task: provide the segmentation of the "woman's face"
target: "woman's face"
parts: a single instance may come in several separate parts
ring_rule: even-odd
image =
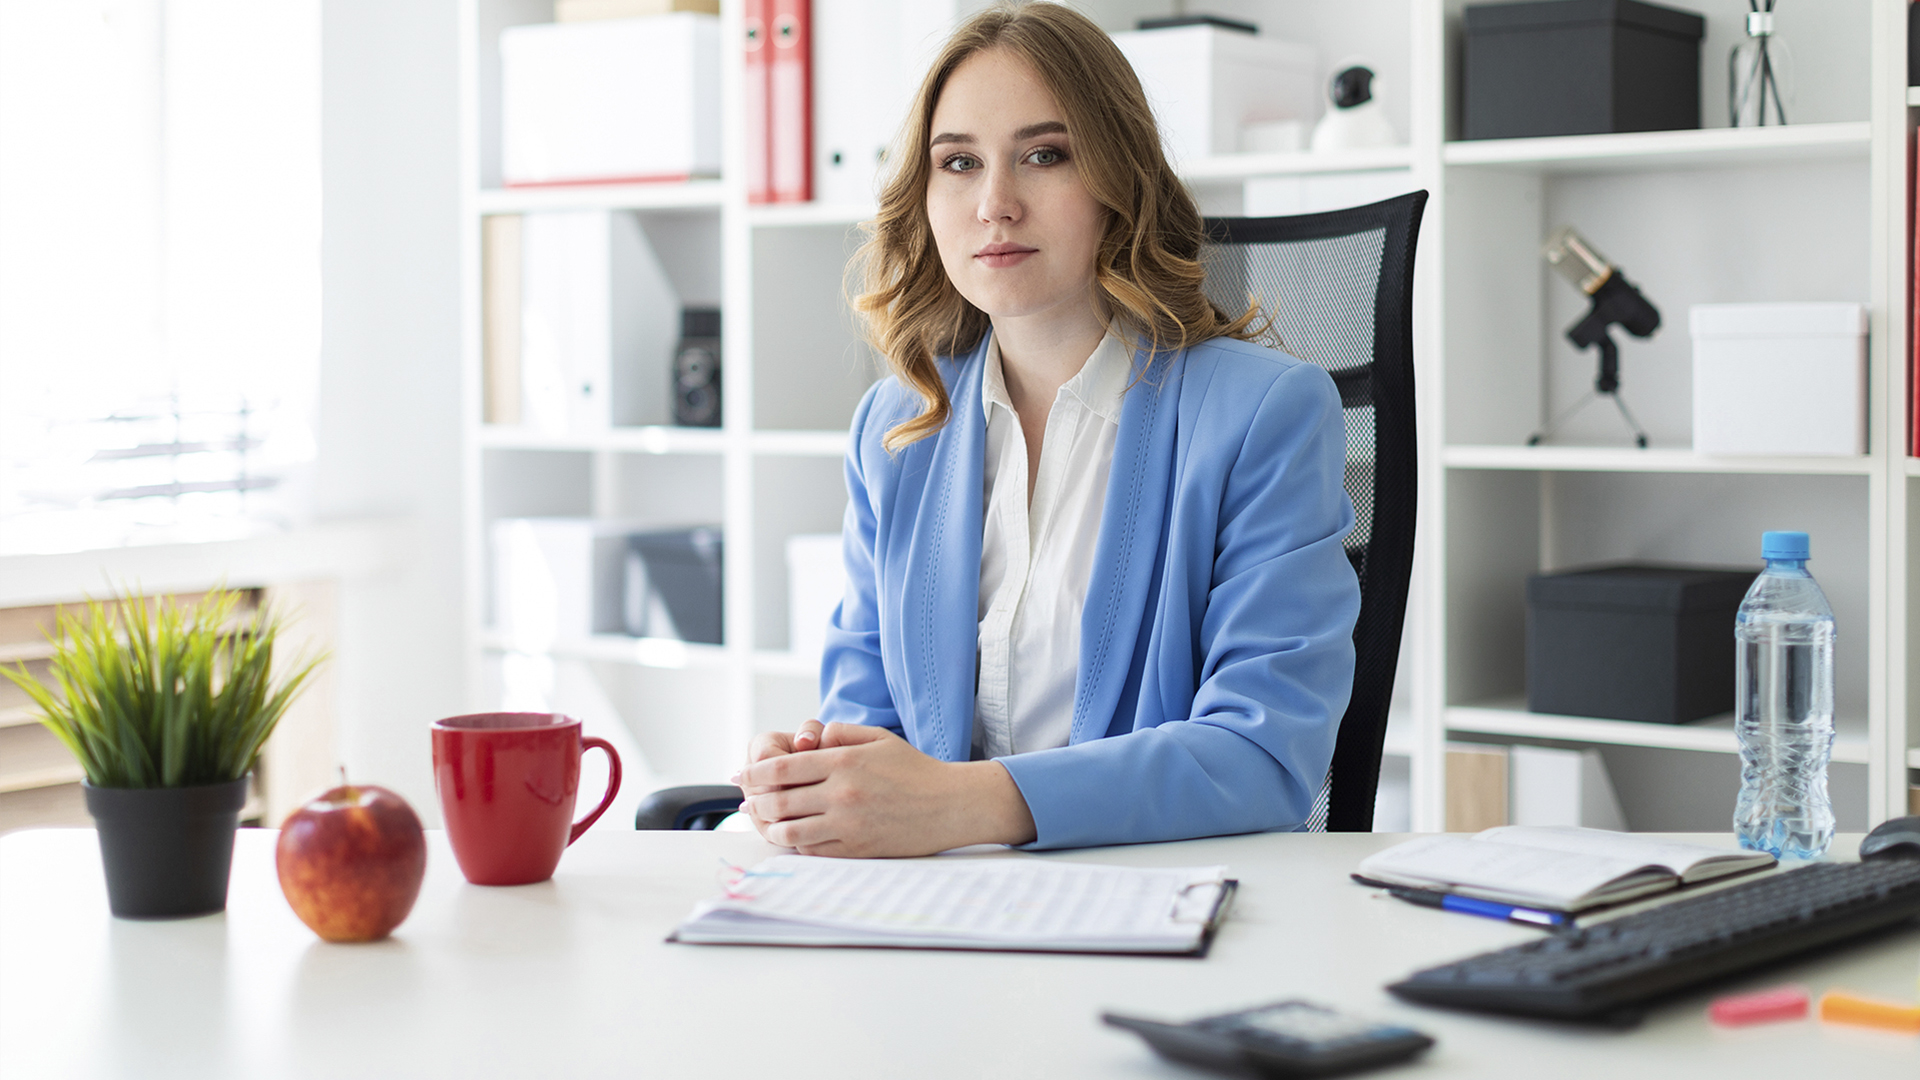
[[[947,275],[964,298],[996,320],[1060,314],[1082,321],[1092,297],[1095,261],[1107,214],[1080,180],[1061,109],[1030,66],[1009,49],[991,49],[972,56],[954,70],[944,87],[933,114],[929,147],[931,171],[925,200],[932,230]]]

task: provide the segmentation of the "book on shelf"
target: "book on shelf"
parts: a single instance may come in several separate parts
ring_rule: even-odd
[[[742,79],[743,113],[742,132],[746,189],[750,203],[761,204],[771,201],[769,165],[769,88],[768,69],[770,50],[767,46],[771,0],[744,0],[742,23],[743,75]]]
[[[811,201],[812,197],[811,143],[813,114],[811,102],[812,42],[810,0],[768,0],[770,21],[768,46],[768,142],[770,201],[778,203]]]
[[[1577,912],[1772,865],[1776,859],[1767,853],[1716,848],[1634,834],[1576,827],[1501,826],[1471,836],[1441,835],[1420,837],[1373,854],[1360,862],[1359,871],[1366,878],[1401,886],[1445,892],[1554,911]]]
[[[483,420],[488,424],[519,425],[521,418],[522,219],[520,215],[504,214],[482,218],[482,318]]]
[[[1508,823],[1510,774],[1508,746],[1449,742],[1445,749],[1445,829],[1450,832],[1476,832]]]
[[[1909,214],[1908,229],[1909,251],[1909,340],[1908,344],[1909,374],[1908,401],[1909,455],[1920,456],[1920,231],[1920,190],[1920,144],[1917,144],[1910,169],[1909,186],[1914,198]]]
[[[863,206],[874,203],[885,157],[919,88],[921,80],[956,17],[955,0],[812,0],[813,197],[820,203]]]
[[[730,868],[722,895],[699,904],[667,939],[680,943],[913,948],[973,950],[1188,955],[1204,953],[1236,887],[1225,867],[1144,868],[1060,862],[1037,858],[978,858],[948,856],[917,860],[842,859],[787,855],[767,859],[749,869]]]

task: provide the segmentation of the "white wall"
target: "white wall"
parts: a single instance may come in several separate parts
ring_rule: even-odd
[[[316,510],[320,516],[404,516],[415,524],[397,569],[381,579],[354,583],[342,591],[336,667],[340,704],[339,752],[356,780],[389,786],[407,798],[430,824],[439,820],[430,767],[429,723],[464,710],[466,698],[461,615],[459,307],[457,6],[453,0],[324,0],[322,36],[322,366]]]

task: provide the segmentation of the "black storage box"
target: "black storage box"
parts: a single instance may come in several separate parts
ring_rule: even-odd
[[[1635,0],[1549,0],[1542,2],[1473,5],[1465,8],[1462,133],[1464,139],[1507,138],[1700,128],[1700,46],[1705,20],[1697,14]]]
[[[1681,723],[1732,711],[1735,691],[1735,615],[1758,571],[1641,564],[1620,564],[1529,576],[1527,584],[1527,707],[1534,712],[1663,723]]]
[[[662,637],[717,645],[723,643],[723,539],[719,527],[698,528],[631,534],[626,573],[626,629],[635,636]]]

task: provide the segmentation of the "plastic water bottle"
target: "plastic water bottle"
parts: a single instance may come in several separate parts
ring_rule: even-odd
[[[1828,765],[1834,733],[1833,615],[1826,597],[1806,568],[1810,543],[1805,532],[1767,532],[1763,536],[1762,553],[1768,565],[1747,592],[1736,618],[1737,670],[1736,730],[1742,763],[1742,783],[1732,824],[1742,847],[1788,858],[1814,858],[1825,852],[1833,836],[1834,822],[1827,786]]]

